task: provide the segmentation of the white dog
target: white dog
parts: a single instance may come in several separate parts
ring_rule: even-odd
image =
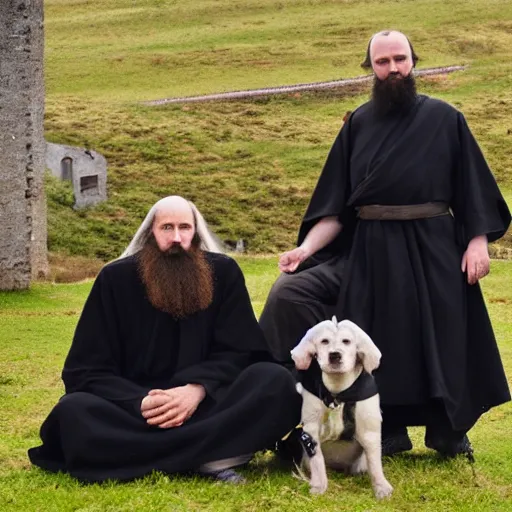
[[[391,495],[393,489],[383,474],[381,458],[381,417],[379,397],[374,379],[371,373],[379,366],[381,354],[368,335],[349,319],[338,322],[334,319],[321,322],[309,330],[299,344],[291,352],[297,370],[307,370],[315,356],[321,370],[317,378],[307,380],[307,371],[301,384],[296,385],[303,397],[302,416],[302,427],[306,435],[303,441],[304,454],[302,460],[302,466],[310,476],[310,493],[323,494],[328,486],[326,466],[354,474],[368,471],[375,496],[380,499]]]

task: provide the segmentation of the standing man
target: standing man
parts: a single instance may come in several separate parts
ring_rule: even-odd
[[[279,266],[283,273],[272,288],[260,320],[275,357],[287,365],[291,359],[289,353],[309,327],[335,313],[339,319],[351,319],[369,334],[384,355],[377,376],[383,413],[383,453],[388,455],[413,448],[406,429],[407,425],[426,425],[425,445],[449,457],[472,451],[466,433],[484,412],[511,399],[496,343],[478,281],[490,271],[487,244],[503,236],[510,223],[510,212],[462,113],[444,102],[416,93],[413,71],[417,58],[405,34],[386,30],[371,37],[364,66],[372,68],[374,75],[373,98],[350,114],[333,145],[299,230],[298,247],[280,256]]]
[[[123,480],[137,478],[156,470],[168,473],[195,472],[235,484],[244,480],[231,467],[248,462],[253,452],[270,447],[299,422],[301,402],[292,376],[279,365],[267,362],[266,344],[253,312],[241,270],[233,259],[219,253],[202,217],[193,204],[180,197],[172,196],[157,202],[150,211],[122,258],[105,266],[97,277],[83,311],[62,374],[66,392],[41,427],[42,446],[28,450],[32,463],[50,471],[64,471],[84,481]]]

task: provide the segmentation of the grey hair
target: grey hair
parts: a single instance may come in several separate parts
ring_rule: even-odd
[[[152,206],[145,218],[138,229],[130,243],[118,259],[124,258],[135,254],[141,250],[144,246],[152,232],[154,219],[162,203],[173,196],[169,196],[160,200]],[[218,238],[211,232],[204,218],[195,205],[195,204],[187,200],[193,214],[196,232],[200,240],[200,248],[206,251],[218,253],[223,253],[224,251],[222,244]]]

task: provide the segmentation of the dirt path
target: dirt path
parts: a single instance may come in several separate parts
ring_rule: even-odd
[[[259,96],[288,93],[300,91],[311,91],[337,88],[349,85],[364,83],[372,80],[374,75],[366,75],[353,78],[322,82],[318,82],[266,88],[212,94],[197,96],[192,96],[177,98],[171,98],[142,102],[146,105],[152,106],[177,103],[202,102],[220,100],[241,99]],[[415,71],[416,76],[439,75],[465,70],[466,66],[446,66],[448,67],[427,68]]]

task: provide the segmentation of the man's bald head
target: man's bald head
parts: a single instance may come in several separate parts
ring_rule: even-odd
[[[180,196],[175,195],[166,197],[158,201],[155,205],[155,217],[164,214],[174,212],[179,213],[183,215],[189,215],[193,217],[193,211],[189,201]]]
[[[381,31],[373,35],[370,39],[367,48],[366,56],[364,62],[360,65],[364,68],[371,68],[375,71],[374,61],[380,56],[376,52],[380,54],[398,51],[407,55],[411,62],[413,68],[419,59],[414,50],[412,45],[407,37],[402,32],[390,30],[392,31]]]

